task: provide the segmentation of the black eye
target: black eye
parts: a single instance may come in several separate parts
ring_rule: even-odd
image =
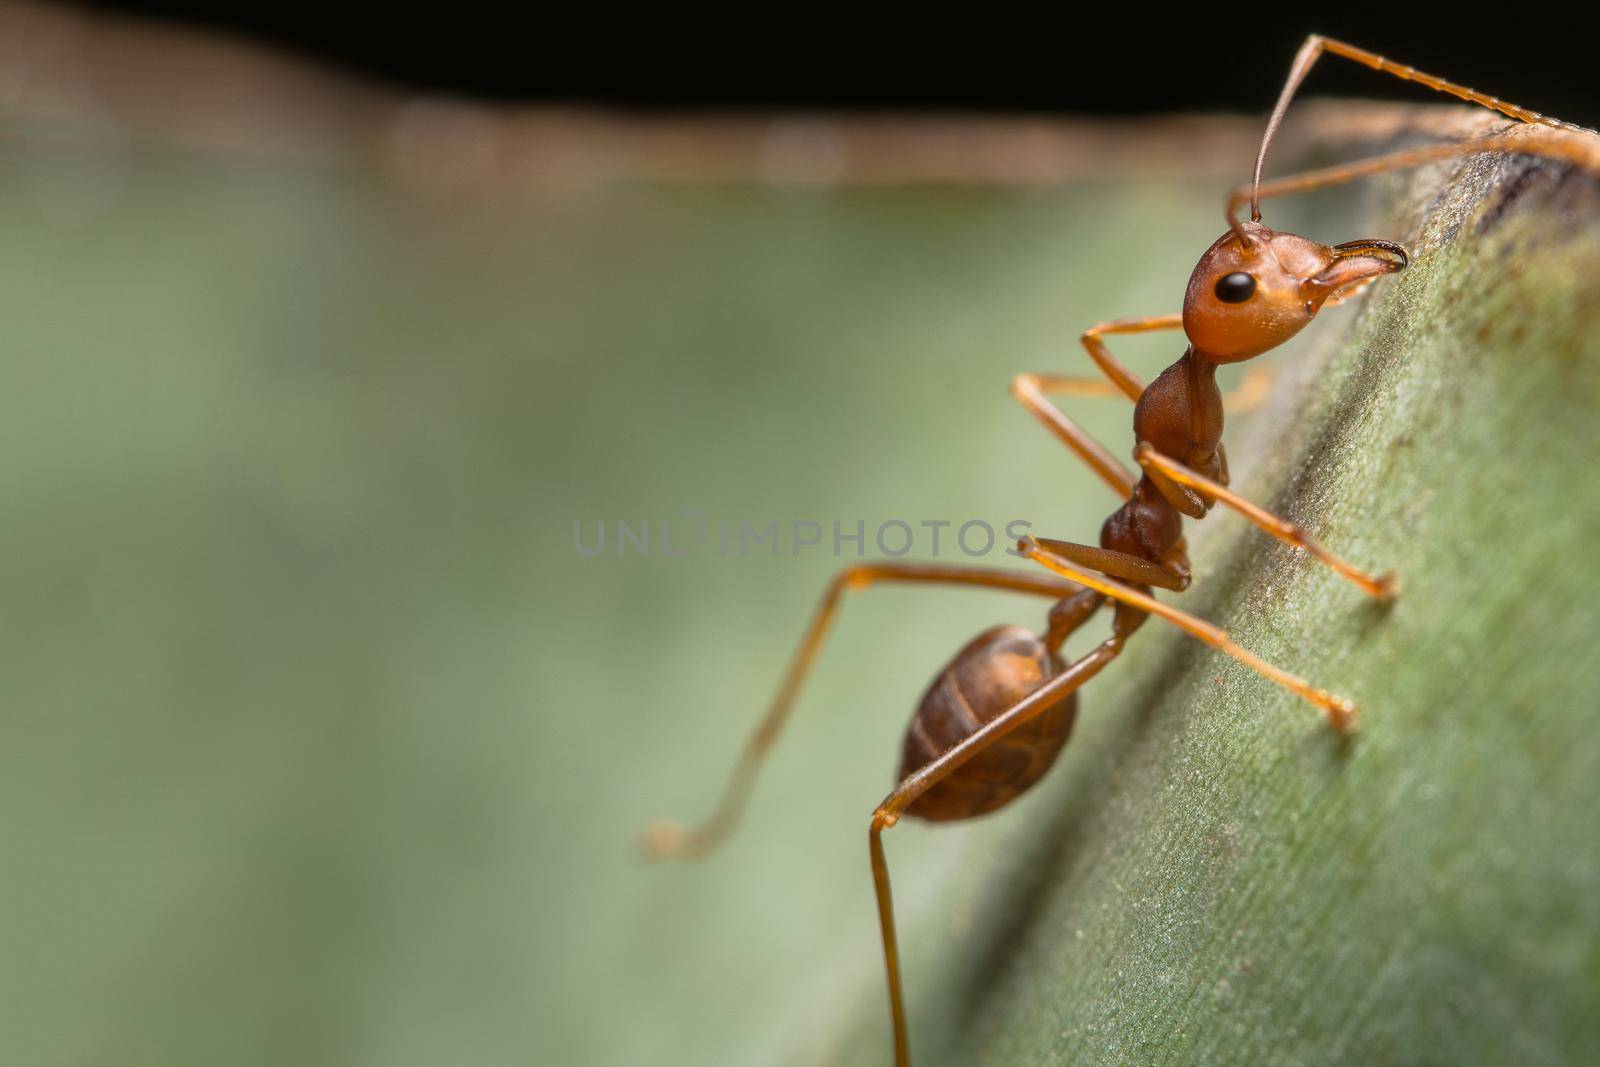
[[[1224,303],[1241,303],[1249,299],[1255,292],[1256,282],[1253,276],[1244,272],[1233,272],[1219,279],[1215,287],[1215,296]]]

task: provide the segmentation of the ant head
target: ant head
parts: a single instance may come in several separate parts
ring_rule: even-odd
[[[1285,342],[1305,326],[1332,296],[1350,292],[1385,274],[1397,272],[1407,266],[1406,250],[1393,243],[1369,239],[1330,247],[1293,234],[1275,232],[1257,222],[1246,222],[1222,235],[1201,258],[1190,278],[1183,308],[1183,328],[1198,354],[1220,364],[1247,360]]]

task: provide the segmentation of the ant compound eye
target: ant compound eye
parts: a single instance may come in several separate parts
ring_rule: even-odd
[[[1219,279],[1214,290],[1217,298],[1225,303],[1235,304],[1245,302],[1255,293],[1256,281],[1251,274],[1244,272],[1233,272]]]

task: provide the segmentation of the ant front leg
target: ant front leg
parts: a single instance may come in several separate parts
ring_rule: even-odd
[[[1082,345],[1109,382],[1045,373],[1028,373],[1017,375],[1010,386],[1013,396],[1062,443],[1096,473],[1124,500],[1131,495],[1135,482],[1133,474],[1103,446],[1047,399],[1050,394],[1087,396],[1123,395],[1136,402],[1144,390],[1144,383],[1113,356],[1102,339],[1103,335],[1141,333],[1182,328],[1182,314],[1113,320],[1090,327],[1080,337]]]
[[[1016,376],[1011,383],[1011,393],[1026,408],[1063,444],[1116,492],[1124,500],[1132,494],[1135,483],[1132,473],[1101,444],[1046,398],[1048,392],[1078,392],[1080,386],[1088,386],[1090,392],[1097,383],[1085,383],[1081,380],[1042,374],[1025,373]]]
[[[1029,412],[1124,499],[1130,496],[1136,479],[1110,452],[1047,399],[1051,395],[1094,396],[1124,396],[1136,403],[1146,385],[1112,354],[1102,338],[1107,335],[1144,333],[1182,328],[1182,314],[1113,320],[1090,327],[1080,336],[1080,342],[1107,380],[1040,372],[1016,375],[1011,384],[1011,393]],[[1223,396],[1224,407],[1241,412],[1257,406],[1266,396],[1273,372],[1261,367],[1251,367],[1239,387]]]
[[[1178,313],[1169,315],[1113,320],[1092,326],[1081,335],[1080,341],[1092,359],[1113,385],[1131,400],[1137,401],[1144,391],[1144,384],[1116,359],[1102,339],[1103,335],[1132,334],[1182,328],[1182,314]]]
[[[1112,320],[1087,328],[1079,341],[1108,381],[1044,374],[1033,375],[1045,392],[1085,396],[1125,396],[1136,403],[1144,391],[1145,383],[1116,358],[1103,340],[1105,336],[1143,333],[1182,328],[1182,314]],[[1274,376],[1270,369],[1257,364],[1250,366],[1238,386],[1223,395],[1224,407],[1240,414],[1254,408],[1265,398]],[[1338,301],[1330,300],[1328,306]]]
[[[1374,576],[1353,566],[1324,548],[1316,538],[1298,525],[1273,514],[1236,494],[1226,487],[1159,453],[1147,442],[1141,442],[1136,449],[1136,459],[1153,481],[1169,481],[1232,509],[1269,534],[1286,543],[1308,552],[1372,597],[1382,600],[1392,599],[1398,591],[1398,582],[1393,574]]]
[[[1049,544],[1030,536],[1019,541],[1018,550],[1057,575],[1161,619],[1230,656],[1320,709],[1331,726],[1342,733],[1354,728],[1357,714],[1356,705],[1347,699],[1313,686],[1305,679],[1268,662],[1234,642],[1227,632],[1212,624],[1157,600],[1147,593],[1112,579],[1088,571],[1052,549]]]

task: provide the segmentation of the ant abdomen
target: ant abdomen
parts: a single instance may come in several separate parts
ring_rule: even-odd
[[[904,737],[900,781],[971,735],[980,727],[1059,674],[1064,665],[1038,635],[1021,627],[1005,625],[986,630],[961,649],[933,681],[921,701]],[[906,813],[930,821],[953,821],[989,813],[1012,801],[1047,773],[1070,734],[1077,708],[1075,693],[988,746],[912,803]]]

